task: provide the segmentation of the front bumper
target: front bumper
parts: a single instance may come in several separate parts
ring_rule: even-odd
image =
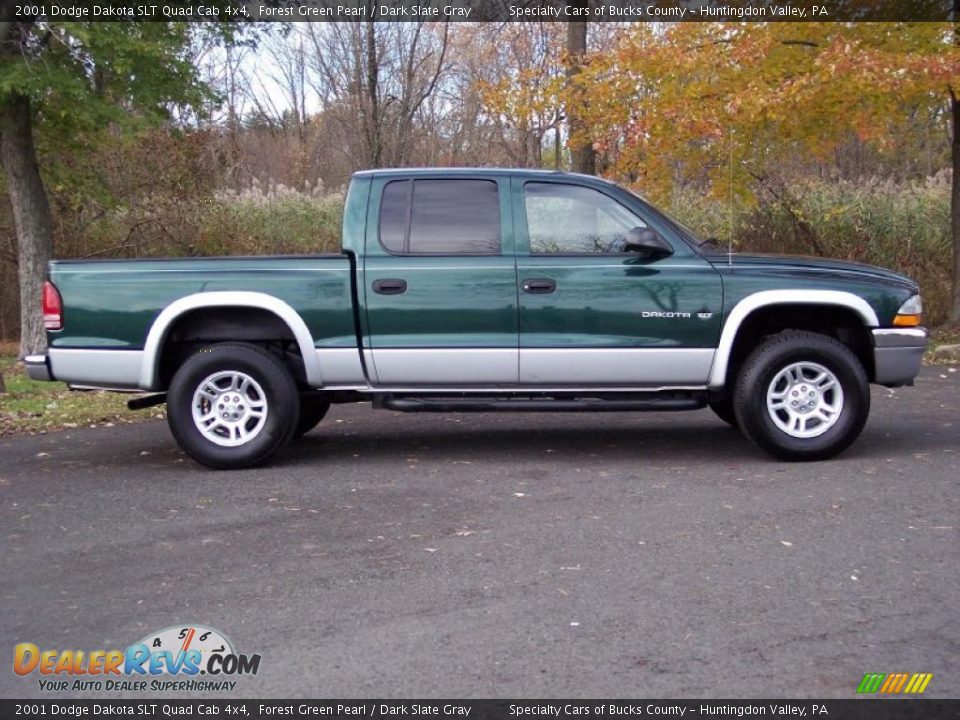
[[[872,330],[874,346],[874,382],[881,385],[892,386],[910,384],[920,371],[923,355],[927,346],[928,334],[925,328],[885,328]]]
[[[31,379],[38,381],[51,381],[53,380],[47,355],[30,355],[25,357],[24,361],[27,374]]]

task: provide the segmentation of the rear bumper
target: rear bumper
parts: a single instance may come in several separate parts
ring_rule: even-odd
[[[38,381],[51,381],[53,380],[47,355],[30,355],[25,357],[24,362],[27,374],[32,379]]]
[[[873,330],[875,383],[888,386],[910,384],[920,371],[923,355],[927,347],[928,334],[925,328],[886,328]]]

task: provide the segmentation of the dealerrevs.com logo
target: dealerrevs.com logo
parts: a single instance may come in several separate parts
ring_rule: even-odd
[[[13,669],[17,675],[25,677],[36,675],[40,690],[53,692],[70,691],[125,692],[152,691],[232,691],[238,683],[233,677],[257,674],[261,659],[259,654],[238,654],[229,640],[217,630],[200,625],[171,627],[150,635],[122,650],[72,650],[42,649],[34,643],[20,643],[15,646]]]

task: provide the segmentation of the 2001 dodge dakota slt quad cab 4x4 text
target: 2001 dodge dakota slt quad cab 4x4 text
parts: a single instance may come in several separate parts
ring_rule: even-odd
[[[482,411],[493,410],[626,411],[710,408],[766,451],[788,460],[819,460],[838,454],[859,436],[869,413],[869,382],[890,386],[910,384],[919,370],[927,334],[920,326],[921,302],[916,283],[890,271],[845,261],[721,254],[631,192],[598,178],[557,172],[490,169],[404,169],[354,174],[345,202],[342,255],[52,262],[43,298],[49,353],[25,359],[30,377],[68,382],[72,387],[154,391],[131,406],[166,403],[170,428],[183,449],[202,464],[233,469],[260,462],[319,423],[331,403],[370,399],[375,406],[400,411]]]

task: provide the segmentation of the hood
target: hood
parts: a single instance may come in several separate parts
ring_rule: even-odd
[[[869,279],[878,280],[889,284],[918,290],[917,283],[906,276],[887,269],[859,262],[808,256],[803,256],[764,254],[747,254],[735,253],[731,256],[721,252],[712,252],[704,257],[722,271],[728,264],[737,269],[754,269],[767,272],[810,273],[832,275],[843,273],[854,275],[859,279]]]

